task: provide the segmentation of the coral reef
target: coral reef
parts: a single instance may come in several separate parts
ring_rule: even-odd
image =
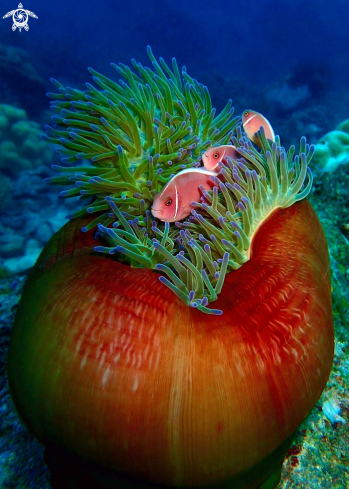
[[[29,269],[33,266],[43,247],[54,233],[66,222],[66,216],[70,210],[66,201],[57,201],[57,195],[42,181],[48,174],[49,170],[45,165],[32,170],[24,170],[16,177],[11,178],[2,176],[0,180],[3,184],[3,209],[1,213],[0,228],[0,263],[10,276]]]
[[[32,64],[29,53],[20,47],[0,44],[0,87],[1,99],[9,104],[24,107],[30,118],[37,118],[45,108],[45,83]]]
[[[332,131],[322,137],[315,145],[315,152],[313,160],[313,163],[320,172],[334,172],[339,166],[349,162],[349,119],[339,124],[334,131]]]
[[[1,213],[0,228],[0,262],[3,272],[11,275],[31,268],[39,255],[42,248],[47,242],[53,233],[66,222],[65,216],[69,211],[69,207],[62,201],[57,204],[56,194],[42,180],[49,175],[50,167],[55,160],[55,155],[52,146],[41,139],[41,131],[39,122],[28,120],[27,114],[23,109],[6,104],[0,104],[0,209]]]
[[[0,212],[2,213],[8,209],[10,208],[13,203],[13,190],[14,192],[12,180],[6,176],[0,171]]]
[[[40,138],[41,132],[40,125],[36,122],[28,120],[26,112],[22,109],[5,104],[0,104],[0,169],[4,174],[12,177],[16,177],[24,170],[28,170],[37,168],[42,165],[51,165],[53,158],[53,148]]]

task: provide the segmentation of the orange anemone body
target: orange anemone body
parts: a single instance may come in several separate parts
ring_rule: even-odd
[[[200,487],[233,481],[228,487],[257,487],[274,469],[270,463],[250,479],[243,476],[248,474],[289,438],[316,403],[328,379],[333,359],[333,330],[328,249],[322,228],[310,204],[303,200],[286,209],[276,209],[254,234],[250,260],[239,269],[228,274],[222,291],[214,307],[223,310],[223,316],[207,315],[187,306],[158,281],[159,274],[149,269],[135,269],[93,251],[93,233],[81,234],[82,221],[71,221],[55,235],[44,249],[26,285],[13,328],[8,359],[9,383],[14,402],[24,421],[41,441],[54,444],[84,459],[146,482],[174,486]]]

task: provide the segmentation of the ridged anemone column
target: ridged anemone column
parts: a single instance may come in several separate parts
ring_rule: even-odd
[[[143,487],[147,484],[181,487],[255,488],[272,476],[264,487],[276,487],[281,463],[292,434],[314,406],[328,379],[333,359],[333,333],[329,260],[327,246],[322,228],[308,201],[304,200],[284,209],[275,209],[253,235],[249,261],[226,276],[225,283],[216,303],[224,312],[222,316],[212,316],[188,307],[158,280],[159,274],[153,270],[132,268],[92,250],[96,243],[91,232],[83,234],[79,231],[86,221],[72,221],[54,236],[43,251],[26,285],[13,328],[8,357],[8,371],[11,393],[19,413],[27,425],[42,442],[97,466],[107,468],[124,477],[139,480],[124,487]]]

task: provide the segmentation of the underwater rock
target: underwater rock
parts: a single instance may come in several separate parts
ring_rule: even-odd
[[[340,417],[341,410],[340,403],[339,405],[339,400],[335,398],[331,398],[324,402],[322,408],[324,414],[330,421],[333,426],[337,423],[341,423],[346,424],[346,420],[341,416]]]

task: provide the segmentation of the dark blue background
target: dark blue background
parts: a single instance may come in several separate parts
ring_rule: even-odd
[[[293,86],[308,84],[312,97],[326,104],[326,95],[329,90],[340,90],[349,86],[349,63],[348,36],[349,4],[347,0],[320,1],[316,0],[251,0],[244,2],[222,0],[210,1],[195,0],[99,1],[64,0],[57,2],[24,0],[23,7],[34,12],[39,19],[29,18],[29,32],[11,32],[12,19],[1,19],[5,13],[18,7],[18,0],[2,0],[0,4],[0,43],[22,47],[30,53],[32,63],[49,88],[48,79],[52,76],[69,85],[80,86],[91,79],[86,67],[91,66],[109,76],[119,78],[109,66],[110,61],[129,64],[132,57],[147,65],[146,45],[150,43],[156,56],[162,56],[169,62],[174,55],[180,65],[185,65],[192,76],[207,84],[212,93],[215,105],[220,109],[230,96],[239,111],[252,105],[256,110],[263,110],[269,117],[272,112],[260,98],[272,85],[286,79]],[[338,124],[349,111],[348,101],[346,105],[335,120]],[[40,105],[45,103],[43,93],[32,94]],[[18,90],[27,90],[20,80],[12,80],[13,85],[18,82]]]

